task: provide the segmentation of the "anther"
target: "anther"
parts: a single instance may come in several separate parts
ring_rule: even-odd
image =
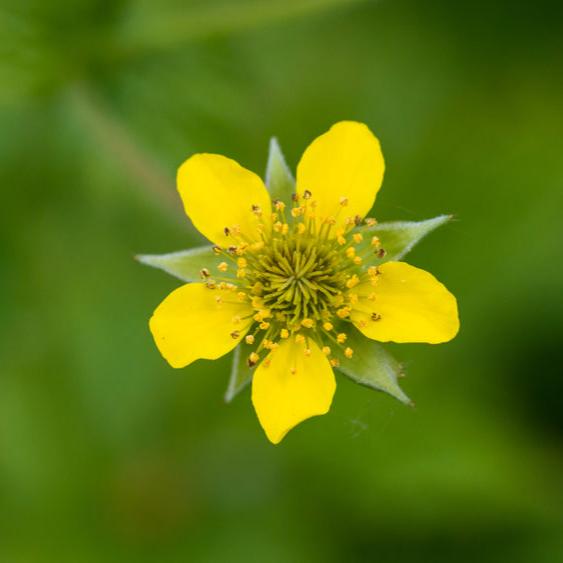
[[[295,342],[298,344],[305,342],[305,337],[301,334],[297,334],[295,337]]]
[[[256,365],[256,364],[259,360],[260,359],[258,354],[254,352],[252,352],[249,356],[247,360],[247,365],[250,367],[252,367]]]
[[[351,289],[356,286],[360,283],[359,277],[355,274],[354,274],[347,280],[346,285],[346,287],[350,289]]]
[[[312,352],[310,348],[306,348],[308,349],[305,349],[304,354],[306,357],[310,357]]]
[[[357,265],[361,265],[363,261],[363,259],[359,256],[355,256],[353,260],[354,264]]]
[[[352,358],[354,352],[352,348],[348,347],[347,347],[344,352],[345,356],[350,359],[351,358]]]
[[[283,339],[287,339],[289,336],[289,332],[287,329],[283,328],[280,332],[280,337]]]
[[[374,218],[366,218],[365,221],[368,227],[372,227],[376,225],[377,223],[376,219]]]
[[[337,310],[337,316],[342,319],[343,319],[349,316],[351,312],[351,308],[347,306],[346,306]]]
[[[250,345],[254,344],[255,340],[255,337],[252,335],[247,335],[245,338],[245,342],[249,345]]]
[[[222,272],[226,272],[228,268],[228,264],[225,262],[221,262],[217,267],[218,270]]]
[[[306,328],[313,328],[314,324],[315,324],[313,319],[307,318],[306,318],[301,321],[301,325]]]
[[[379,237],[375,236],[373,236],[371,240],[371,246],[377,247],[380,245],[380,241]]]
[[[341,235],[340,234],[337,238],[337,241],[340,246],[342,246],[346,244],[346,239]]]
[[[210,273],[208,269],[206,268],[202,268],[200,271],[200,275],[202,279],[206,279],[210,277]]]
[[[381,315],[375,312],[372,312],[371,316],[371,320],[374,321],[378,321],[382,318]]]
[[[336,358],[332,358],[330,361],[331,366],[334,367],[338,367],[340,364],[339,360]]]
[[[310,199],[312,196],[312,192],[308,190],[305,190],[303,193],[303,198],[306,200]]]
[[[386,254],[386,253],[385,249],[381,248],[377,251],[377,257],[379,258],[383,258]]]
[[[266,330],[270,327],[270,323],[266,321],[264,321],[260,323],[259,328],[262,330]]]
[[[241,257],[237,259],[237,266],[240,268],[246,268],[248,264],[247,260],[246,259]]]
[[[347,257],[351,259],[355,256],[356,252],[354,247],[348,247],[345,252]]]
[[[213,249],[214,254],[219,255],[223,252],[222,251],[221,247],[217,246],[213,246],[212,251]]]
[[[358,244],[363,241],[363,235],[360,233],[355,233],[352,238],[355,243]]]
[[[339,344],[343,344],[347,339],[347,335],[344,333],[339,333],[337,336],[337,341]]]
[[[296,193],[292,193],[291,198],[293,202],[298,202],[299,200],[299,195]]]
[[[333,324],[327,321],[323,325],[323,329],[328,332],[332,331],[334,327],[333,328]]]
[[[303,234],[306,230],[306,228],[304,224],[303,223],[299,223],[297,228],[298,232],[299,235]]]
[[[354,220],[354,222],[356,226],[360,226],[362,223],[362,217],[359,215],[355,215]]]
[[[323,354],[327,356],[329,356],[331,353],[331,348],[327,346],[324,346],[322,349]]]
[[[230,230],[227,226],[226,228],[225,226],[224,231],[225,236],[229,236],[230,234]]]
[[[237,339],[240,337],[240,332],[238,331],[234,331],[230,333],[230,335],[231,337],[236,340]]]
[[[262,210],[260,206],[258,205],[253,204],[251,208],[253,213],[257,215],[261,215],[262,214]]]
[[[339,198],[339,204],[343,207],[347,206],[349,201],[347,197],[343,196]]]

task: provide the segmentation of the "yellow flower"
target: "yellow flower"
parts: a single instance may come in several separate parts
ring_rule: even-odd
[[[178,187],[186,212],[198,230],[214,244],[214,253],[225,258],[219,268],[228,288],[212,279],[211,266],[204,271],[201,283],[188,283],[173,291],[156,309],[150,321],[150,328],[160,352],[173,368],[184,367],[198,359],[216,359],[232,350],[242,341],[254,347],[247,357],[248,366],[255,367],[252,384],[252,401],[262,428],[271,442],[279,443],[290,429],[306,419],[329,411],[336,386],[333,368],[355,360],[359,350],[345,346],[346,335],[357,329],[368,338],[379,341],[441,343],[455,337],[459,324],[455,297],[429,273],[399,261],[382,262],[378,239],[370,237],[375,219],[362,220],[370,210],[383,180],[384,163],[378,140],[363,123],[341,121],[307,147],[297,168],[296,192],[291,201],[275,201],[273,205],[262,179],[233,160],[214,154],[195,154],[178,169]],[[357,247],[345,247],[346,240],[353,240]]]

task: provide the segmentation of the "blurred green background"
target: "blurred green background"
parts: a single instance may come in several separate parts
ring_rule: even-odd
[[[554,562],[563,560],[563,418],[561,364],[563,325],[563,13],[559,2],[284,0],[196,1],[0,0],[0,485],[0,559],[1,563],[194,562]],[[193,151],[227,154],[258,173],[264,170],[269,136],[277,135],[293,168],[309,141],[342,118],[365,121],[381,139],[388,171],[374,211],[379,220],[428,218],[449,211],[458,220],[428,237],[409,257],[409,262],[434,272],[459,298],[462,328],[457,340],[442,346],[405,345],[392,347],[409,372],[402,385],[418,406],[413,410],[340,377],[332,412],[297,427],[278,448],[269,445],[255,417],[247,390],[230,405],[222,403],[231,358],[173,371],[154,348],[146,323],[153,309],[179,282],[133,261],[134,254],[180,250],[201,242],[182,213],[173,180],[177,166]]]

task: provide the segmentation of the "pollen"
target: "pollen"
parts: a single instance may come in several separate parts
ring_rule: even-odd
[[[356,274],[354,274],[347,280],[346,285],[346,287],[350,289],[356,286],[361,282]]]
[[[337,316],[342,319],[343,319],[349,316],[351,312],[351,308],[347,306],[346,306],[337,310]]]

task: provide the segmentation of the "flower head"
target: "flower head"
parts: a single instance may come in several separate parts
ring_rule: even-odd
[[[328,412],[336,386],[332,368],[362,359],[353,347],[360,334],[377,341],[445,343],[456,335],[459,325],[455,298],[431,274],[400,261],[385,261],[385,249],[375,232],[377,221],[367,217],[383,180],[384,164],[379,142],[364,124],[340,121],[307,148],[298,166],[295,193],[287,200],[272,200],[262,179],[232,160],[215,154],[197,154],[189,158],[178,170],[178,187],[186,212],[198,230],[214,244],[213,253],[217,260],[200,270],[201,281],[185,284],[171,293],[156,309],[149,325],[160,352],[173,367],[183,367],[200,358],[217,359],[243,342],[247,367],[253,370],[252,400],[261,425],[272,442],[277,444],[293,426],[312,416]]]

